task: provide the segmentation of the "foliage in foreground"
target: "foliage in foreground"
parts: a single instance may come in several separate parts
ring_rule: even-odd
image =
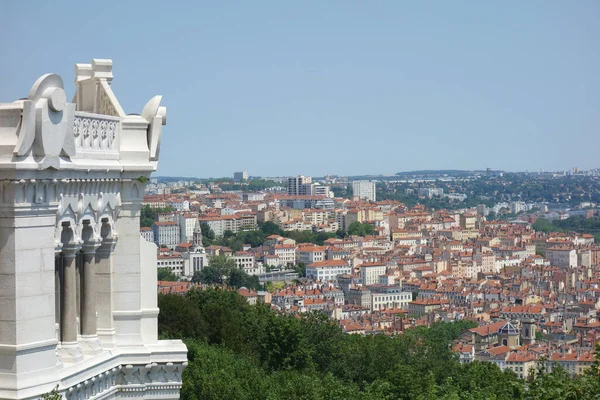
[[[159,330],[163,337],[184,338],[188,347],[189,366],[185,369],[182,399],[358,399],[507,399],[597,399],[600,392],[600,370],[597,366],[581,377],[571,378],[559,368],[548,374],[540,372],[534,381],[526,383],[509,370],[502,372],[495,364],[478,362],[461,365],[450,350],[450,343],[465,330],[473,326],[473,322],[439,323],[429,328],[416,328],[396,337],[347,335],[334,323],[319,313],[310,313],[299,318],[276,314],[264,306],[251,306],[235,292],[216,290],[194,291],[185,296],[159,295]]]

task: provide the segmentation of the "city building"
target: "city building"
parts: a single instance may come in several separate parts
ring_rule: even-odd
[[[140,215],[144,188],[151,173],[156,170],[162,126],[166,121],[166,108],[160,106],[161,96],[152,98],[138,114],[126,114],[112,91],[112,60],[94,60],[89,64],[76,64],[74,103],[68,103],[62,78],[55,74],[44,75],[35,82],[25,99],[0,105],[2,132],[0,151],[0,173],[3,209],[0,219],[0,253],[3,288],[0,297],[2,316],[0,320],[0,399],[36,399],[57,388],[61,397],[72,399],[178,399],[183,371],[187,363],[187,349],[180,340],[158,341],[156,277],[156,246],[139,235]]]
[[[155,222],[152,227],[154,235],[154,242],[159,246],[164,246],[173,249],[180,243],[180,229],[178,225],[174,222],[168,221],[170,222]]]
[[[379,283],[379,277],[386,274],[387,268],[385,264],[379,263],[373,263],[367,262],[360,265],[360,272],[362,284],[367,286],[372,285]]]
[[[248,172],[246,171],[242,171],[240,172],[234,172],[233,176],[233,180],[236,182],[248,181]]]
[[[193,238],[194,229],[198,220],[198,214],[196,213],[185,212],[176,215],[176,222],[179,227],[180,231],[180,240],[183,242],[192,242]]]
[[[376,200],[376,183],[372,181],[361,180],[359,181],[353,181],[352,184],[353,196],[363,200],[375,202]]]
[[[318,280],[323,282],[336,280],[339,275],[350,274],[351,269],[347,262],[343,260],[327,260],[325,261],[315,262],[306,266],[306,277],[310,279]]]
[[[141,227],[140,229],[140,233],[143,238],[147,241],[153,243],[154,243],[154,233],[151,227]]]
[[[304,196],[308,196],[313,195],[312,190],[312,178],[299,175],[301,176],[289,177],[287,184],[287,193],[290,195],[299,196],[297,195]]]

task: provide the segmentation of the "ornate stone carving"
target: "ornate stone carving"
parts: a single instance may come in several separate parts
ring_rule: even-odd
[[[160,103],[162,99],[162,96],[156,96],[147,103],[142,112],[141,116],[149,123],[148,132],[148,144],[150,152],[150,161],[158,161],[160,145],[160,140],[162,132],[162,125],[166,125],[166,107],[160,107]]]
[[[111,119],[100,115],[96,116],[80,113],[76,113],[73,124],[73,130],[75,145],[77,152],[98,151],[105,151],[118,152],[117,143],[118,119]]]
[[[55,74],[46,74],[39,78],[32,87],[29,93],[28,102],[23,103],[24,108],[18,142],[14,150],[15,154],[22,156],[33,150],[34,156],[42,157],[40,164],[41,169],[51,168],[60,169],[59,156],[74,156],[75,148],[72,132],[72,124],[75,108],[75,104],[67,103],[62,78]]]
[[[130,364],[109,369],[65,390],[65,397],[69,400],[100,399],[119,393],[142,392],[149,396],[167,394],[172,395],[180,390],[182,383],[182,373],[188,363],[172,363],[153,363],[145,365],[134,365]]]
[[[119,116],[119,115],[115,107],[112,103],[108,95],[104,89],[101,86],[98,88],[99,92],[98,98],[99,106],[98,110],[100,114],[108,115],[113,116]]]

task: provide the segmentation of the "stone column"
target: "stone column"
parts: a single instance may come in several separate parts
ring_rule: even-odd
[[[9,180],[4,177],[11,174],[6,170],[0,183],[0,367],[0,398],[22,398],[16,388],[26,385],[24,380],[20,381],[19,376],[35,378],[40,371],[49,371],[57,367],[56,350],[57,346],[55,310],[55,241],[57,203],[48,200],[51,184],[41,181],[32,182],[28,180]],[[39,187],[49,190],[42,194]],[[39,196],[34,196],[37,187]]]
[[[60,355],[63,362],[75,362],[84,358],[78,343],[77,318],[77,299],[76,266],[76,257],[81,248],[80,243],[72,242],[63,244],[62,252],[63,268],[63,284],[61,296],[61,353]]]
[[[61,320],[61,303],[62,281],[62,267],[61,246],[57,246],[55,250],[55,274],[54,278],[55,296],[55,326],[56,338],[57,342],[60,342],[61,336],[60,326]]]
[[[112,256],[117,240],[115,236],[103,238],[101,245],[96,251],[95,256],[96,286],[97,304],[96,308],[97,314],[97,335],[104,348],[110,348],[115,346],[115,330],[113,316],[113,292],[112,278],[113,274],[112,261]]]
[[[144,185],[136,180],[125,179],[121,180],[121,206],[118,219],[114,222],[119,238],[112,258],[114,263],[113,286],[114,305],[113,312],[117,346],[138,346],[143,344],[141,333],[142,306],[141,299],[140,233],[139,228],[142,198],[144,191]],[[156,270],[156,266],[144,266],[152,269]]]
[[[97,320],[96,303],[96,286],[95,255],[97,249],[100,245],[99,241],[93,240],[84,243],[82,248],[83,252],[83,264],[81,274],[81,302],[80,319],[81,327],[82,349],[85,354],[96,354],[100,352],[102,348],[98,340],[96,318]]]

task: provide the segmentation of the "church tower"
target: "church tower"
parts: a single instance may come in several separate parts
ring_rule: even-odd
[[[193,233],[193,239],[192,243],[194,248],[202,248],[203,246],[202,236],[201,225],[199,220],[196,220],[196,222]]]
[[[522,326],[521,335],[522,340],[522,344],[526,345],[527,344],[534,344],[535,342],[536,327],[534,319],[523,319],[521,322]]]

